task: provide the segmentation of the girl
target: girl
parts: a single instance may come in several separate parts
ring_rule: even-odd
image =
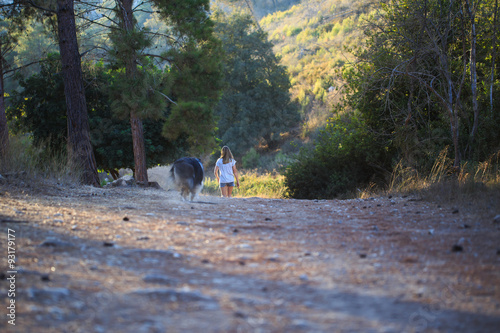
[[[214,173],[220,186],[221,192],[223,197],[231,197],[232,191],[236,180],[236,185],[239,189],[238,173],[235,165],[236,163],[230,150],[228,146],[224,146],[221,150],[221,157],[217,161],[215,166]]]

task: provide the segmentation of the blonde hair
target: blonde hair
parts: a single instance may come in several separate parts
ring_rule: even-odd
[[[233,159],[234,159],[232,154],[228,146],[223,146],[221,150],[221,157],[223,161],[223,164],[227,164],[228,163]]]

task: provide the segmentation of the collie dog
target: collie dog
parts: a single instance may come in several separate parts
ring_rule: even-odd
[[[203,165],[198,158],[190,157],[185,157],[175,161],[171,169],[171,176],[177,189],[180,193],[183,199],[186,200],[189,195],[191,201],[199,194],[203,187],[204,171]]]

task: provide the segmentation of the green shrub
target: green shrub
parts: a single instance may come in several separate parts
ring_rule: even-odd
[[[301,150],[295,162],[289,165],[285,172],[285,183],[288,189],[288,195],[293,198],[307,199],[322,198],[332,198],[346,196],[346,194],[377,180],[377,176],[381,176],[380,171],[388,168],[387,164],[386,151],[383,146],[377,145],[375,138],[368,130],[364,123],[356,113],[345,116],[337,116],[329,120],[328,124],[320,133],[315,142],[314,148],[309,147]]]
[[[259,167],[259,164],[260,156],[254,148],[251,148],[242,158],[242,167],[246,169],[253,169]]]
[[[289,37],[298,35],[302,30],[302,28],[300,27],[292,27],[294,28],[289,28],[286,33],[286,36]]]

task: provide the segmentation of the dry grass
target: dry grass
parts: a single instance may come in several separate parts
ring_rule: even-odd
[[[282,175],[271,173],[260,174],[254,171],[242,171],[240,174],[240,188],[234,188],[233,195],[235,197],[250,197],[273,198],[284,198],[286,193],[286,188],[284,184],[284,176]],[[220,191],[219,186],[215,178],[210,178],[206,177],[204,181],[204,188],[202,193],[212,195],[220,195]]]
[[[429,175],[422,175],[415,169],[408,167],[404,167],[402,161],[397,165],[393,172],[390,184],[386,194],[413,194],[427,201],[464,208],[473,207],[475,211],[490,215],[499,213],[500,205],[500,151],[494,154],[487,160],[476,165],[465,163],[458,169],[453,167],[453,162],[447,155],[447,149],[444,149],[437,158]],[[371,192],[367,190],[365,194]]]
[[[24,135],[10,137],[10,145],[7,157],[0,161],[0,174],[12,178],[18,178],[28,182],[35,187],[39,183],[46,181],[54,181],[61,184],[69,185],[78,184],[82,172],[68,162],[66,151],[59,152],[51,149],[49,143],[44,143],[38,146],[33,145],[31,138]]]

